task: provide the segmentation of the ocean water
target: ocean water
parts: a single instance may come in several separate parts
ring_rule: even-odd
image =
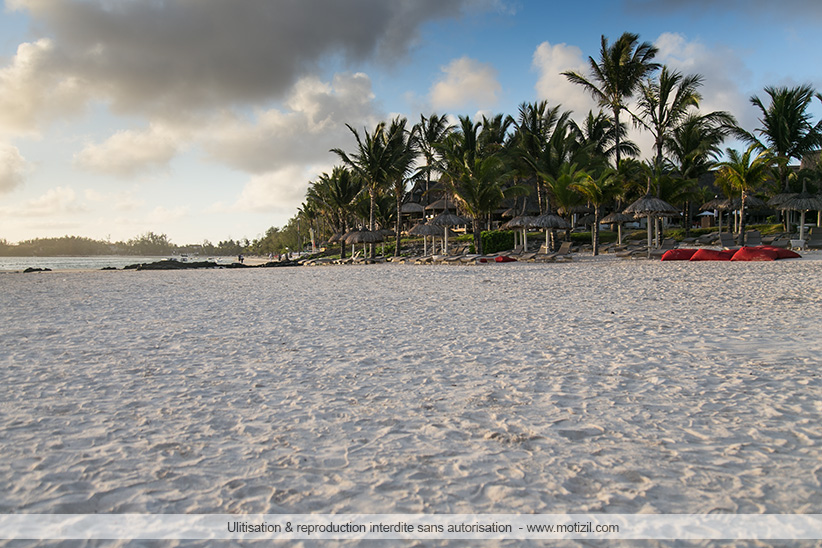
[[[98,270],[109,267],[121,269],[128,265],[153,262],[168,259],[168,256],[91,256],[87,257],[0,257],[0,271],[22,271],[28,268],[47,268],[53,270]],[[217,263],[229,263],[235,261],[236,257],[213,257]],[[191,259],[199,261],[208,259],[204,257]]]

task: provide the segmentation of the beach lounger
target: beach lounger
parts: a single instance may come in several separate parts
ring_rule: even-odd
[[[745,246],[759,246],[763,245],[761,233],[757,230],[751,230],[746,232],[745,237]]]
[[[733,234],[727,233],[720,233],[719,236],[719,244],[722,248],[727,249],[731,248],[736,247],[736,242]]]
[[[812,227],[809,232],[808,238],[806,241],[806,248],[813,249],[818,249],[822,248],[822,228],[818,227]]]

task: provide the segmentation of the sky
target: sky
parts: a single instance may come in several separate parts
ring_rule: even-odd
[[[0,15],[0,240],[11,242],[68,235],[115,241],[131,239],[150,231],[181,244],[260,238],[270,226],[283,227],[303,202],[308,184],[340,162],[330,148],[354,149],[354,139],[346,124],[362,131],[401,114],[414,123],[432,113],[475,116],[500,113],[516,115],[520,103],[546,100],[582,118],[596,106],[588,95],[559,74],[566,70],[586,71],[589,55],[598,60],[602,35],[612,42],[627,31],[659,47],[657,61],[682,72],[703,75],[701,111],[729,110],[749,132],[759,127],[758,112],[748,101],[753,94],[765,99],[764,87],[809,84],[822,91],[822,3],[817,0],[618,0],[575,2],[528,0],[49,0],[6,0]],[[634,139],[650,155],[650,137],[639,132]],[[810,112],[822,118],[822,102],[816,100]]]

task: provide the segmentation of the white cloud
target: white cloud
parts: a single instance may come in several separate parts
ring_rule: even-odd
[[[82,151],[75,155],[75,165],[86,170],[106,174],[122,176],[132,176],[145,171],[166,168],[178,151],[183,138],[178,131],[160,125],[152,124],[148,129],[140,131],[128,130],[118,132],[101,144],[88,144]]]
[[[700,105],[700,112],[725,111],[733,113],[742,127],[750,130],[758,124],[756,112],[749,102],[749,97],[753,92],[746,88],[751,85],[751,73],[738,54],[729,48],[714,44],[708,45],[698,41],[688,41],[685,36],[675,33],[662,33],[654,44],[659,50],[657,61],[685,74],[701,74],[704,78],[703,86],[699,89],[704,98]]]
[[[10,64],[0,70],[0,132],[11,134],[28,133],[36,133],[40,124],[57,118],[76,115],[81,112],[87,99],[79,78],[63,72],[60,66],[60,60],[52,40],[42,39],[35,42],[21,44]]]
[[[50,217],[70,213],[83,213],[87,211],[86,207],[78,202],[76,194],[72,188],[59,186],[48,190],[49,191],[37,198],[27,201],[21,206],[13,206],[4,207],[2,211],[2,215],[17,217]]]
[[[472,107],[480,109],[490,108],[496,105],[497,97],[501,90],[501,86],[497,79],[496,71],[492,66],[467,57],[463,57],[454,60],[446,66],[442,67],[443,77],[433,85],[430,91],[430,102],[435,110],[464,110]]]
[[[147,221],[153,225],[159,225],[161,226],[167,223],[180,220],[188,217],[191,209],[187,206],[179,206],[172,208],[168,208],[161,206],[157,206],[148,214]]]
[[[4,143],[0,143],[0,195],[9,192],[22,184],[29,169],[29,165],[22,155],[17,147]]]
[[[309,181],[321,173],[331,171],[331,166],[292,166],[262,174],[253,176],[245,186],[237,200],[229,209],[235,212],[252,212],[290,215],[296,212],[297,207],[303,202]]]
[[[201,132],[202,145],[211,159],[250,173],[261,174],[283,169],[305,163],[323,163],[335,160],[330,148],[343,146],[352,139],[346,123],[354,127],[375,125],[379,117],[375,111],[370,79],[364,73],[336,75],[331,83],[325,83],[316,78],[305,78],[299,81],[286,101],[288,110],[271,109],[257,112],[254,120],[243,119],[227,113]]]
[[[559,44],[553,45],[548,42],[543,42],[538,46],[533,55],[532,65],[539,75],[535,88],[539,99],[548,101],[550,106],[561,105],[563,110],[573,110],[574,118],[580,120],[585,117],[590,109],[597,113],[599,108],[588,92],[580,86],[569,81],[561,72],[574,71],[587,76],[589,69],[587,59],[578,47],[565,44]]]

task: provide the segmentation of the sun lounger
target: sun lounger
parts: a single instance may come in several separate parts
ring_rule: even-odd
[[[806,248],[817,249],[822,248],[822,228],[818,227],[814,227],[810,229],[808,237],[805,244]]]
[[[745,242],[744,242],[746,246],[758,246],[762,245],[762,237],[760,232],[756,230],[751,230],[746,232],[745,237]]]
[[[719,245],[725,249],[736,247],[736,243],[735,239],[733,235],[729,233],[721,233],[719,236]]]

